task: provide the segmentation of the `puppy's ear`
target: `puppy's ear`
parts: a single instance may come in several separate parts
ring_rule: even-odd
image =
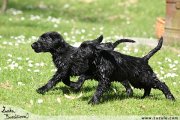
[[[103,39],[103,35],[100,35],[99,37],[92,41],[93,43],[97,44],[101,43]]]
[[[101,43],[103,39],[103,35],[101,35],[97,38],[97,42],[100,43]]]
[[[63,46],[65,43],[65,41],[62,35],[56,32],[54,32],[53,37],[53,38],[57,43],[58,41],[58,44]]]
[[[51,32],[50,37],[55,40],[55,39],[64,40],[64,38],[57,32]]]

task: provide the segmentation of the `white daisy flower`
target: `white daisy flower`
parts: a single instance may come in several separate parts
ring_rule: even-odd
[[[27,62],[30,58],[26,58]]]
[[[28,65],[29,67],[33,67],[34,65],[30,63]]]
[[[12,54],[9,54],[6,56],[11,57],[12,57]]]
[[[173,68],[177,65],[173,64],[169,64],[170,69],[171,68]]]
[[[81,32],[84,33],[86,32],[85,29],[82,29]]]
[[[17,43],[15,43],[15,46],[19,46],[19,44]]]
[[[34,104],[33,100],[30,100],[30,104],[33,105]]]
[[[72,39],[75,39],[76,37],[77,36],[72,36]]]
[[[123,48],[124,51],[128,51],[128,47],[126,46],[124,47]]]
[[[56,67],[55,69],[52,69],[51,72],[56,72],[57,71]]]
[[[61,100],[58,96],[57,101],[59,103],[61,103]]]
[[[12,18],[7,19],[10,21],[12,21]]]
[[[18,86],[24,86],[25,84],[21,82],[18,82]]]
[[[159,62],[158,60],[157,64],[161,65],[162,63],[163,62]]]
[[[59,26],[56,24],[54,24],[53,27],[56,28]]]
[[[177,64],[179,63],[178,60],[175,60],[174,63]]]
[[[77,42],[72,45],[75,47],[79,47],[81,43],[82,42]]]
[[[63,7],[64,9],[65,7],[65,9],[70,7],[70,5],[69,4],[65,4]]]
[[[174,82],[173,81],[173,85],[176,85],[178,83]]]
[[[165,58],[165,59],[167,62],[171,62],[173,61],[169,58]]]
[[[7,61],[8,63],[12,61],[12,59],[8,59]]]
[[[21,70],[24,68],[22,66],[18,66],[18,69]]]
[[[160,71],[161,74],[165,74],[165,72],[164,71]]]
[[[178,69],[176,68],[171,69],[175,71]]]
[[[20,18],[22,21],[26,19],[23,17]]]
[[[81,36],[82,41],[85,37],[83,36]]]
[[[100,27],[101,32],[104,28],[105,27]]]
[[[40,20],[42,18],[40,16],[36,15],[30,15],[30,20],[34,21],[35,20]]]
[[[138,53],[138,49],[134,49],[134,52],[137,53]]]
[[[9,67],[5,67],[3,68],[7,70],[8,68]]]
[[[22,59],[22,57],[18,57],[17,60],[21,61]]]
[[[41,70],[37,69],[33,71],[36,73],[41,72],[39,71]]]
[[[8,45],[12,46],[14,44],[12,42],[8,42]]]
[[[28,63],[33,63],[33,61],[31,60],[29,60]]]
[[[6,41],[4,41],[3,44],[6,45],[9,43]]]
[[[35,67],[36,65],[37,67],[41,65],[39,63],[35,63]]]
[[[97,29],[93,27],[92,30],[95,31]]]
[[[42,67],[45,65],[42,61],[39,65]]]
[[[68,36],[68,33],[66,32],[62,34],[64,34],[64,36]]]
[[[38,99],[37,102],[38,104],[42,104],[43,103],[43,99]]]

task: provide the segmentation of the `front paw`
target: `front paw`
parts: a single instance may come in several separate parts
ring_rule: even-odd
[[[175,99],[173,95],[171,94],[169,95],[167,95],[166,98],[170,100],[175,101]]]
[[[127,96],[129,97],[133,96],[133,90],[132,89],[128,89],[126,92]]]
[[[93,96],[89,102],[87,103],[90,104],[95,105],[99,103],[99,99],[98,98]]]
[[[80,85],[76,85],[75,87],[74,85],[74,90],[79,91],[80,91],[81,87]]]
[[[76,83],[77,84],[74,84],[70,87],[72,88],[76,91],[80,91],[81,87],[81,85],[80,85]]]
[[[44,95],[46,91],[44,87],[40,87],[42,88],[39,88],[35,91],[38,93]]]

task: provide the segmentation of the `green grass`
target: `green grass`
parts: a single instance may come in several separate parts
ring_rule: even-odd
[[[144,92],[135,88],[133,97],[129,98],[126,97],[125,90],[120,83],[113,83],[110,90],[104,95],[101,104],[93,106],[87,104],[95,91],[97,85],[97,81],[86,81],[80,92],[77,93],[62,83],[59,83],[55,88],[44,95],[37,94],[35,90],[46,83],[52,77],[54,67],[49,54],[36,54],[29,45],[36,40],[31,37],[34,36],[38,37],[43,33],[49,31],[59,31],[69,43],[74,44],[81,41],[94,38],[103,33],[105,38],[114,40],[116,35],[120,36],[143,37],[155,37],[155,30],[154,26],[157,17],[165,15],[165,1],[161,0],[137,0],[137,3],[129,3],[134,0],[94,0],[94,2],[88,3],[81,0],[53,0],[49,1],[39,0],[30,0],[26,1],[14,0],[9,2],[9,8],[13,8],[22,11],[22,14],[12,15],[12,11],[9,9],[6,14],[0,15],[0,34],[3,38],[0,38],[0,100],[0,104],[17,106],[35,114],[44,115],[180,115],[179,109],[180,107],[180,81],[179,76],[172,77],[165,76],[171,74],[180,75],[179,68],[180,59],[178,49],[176,52],[168,48],[170,47],[165,47],[150,60],[150,64],[163,81],[165,81],[176,98],[176,102],[172,102],[165,99],[164,95],[158,90],[152,90],[151,96],[145,99],[140,99]],[[119,51],[135,56],[140,56],[144,55],[152,49],[150,47],[144,46],[131,47],[126,51],[122,48],[126,46],[120,46],[118,50]],[[80,98],[71,100],[65,97],[64,93],[71,96],[78,96],[82,91],[82,95]],[[22,66],[22,69],[15,68],[11,70],[9,65],[13,63],[14,64],[18,63],[18,66]],[[47,20],[49,16],[58,19],[59,23],[55,23]],[[40,19],[36,20],[30,20],[32,14],[40,16]],[[41,67],[36,66],[36,63],[40,63],[42,61],[45,65]],[[33,67],[28,67],[30,60],[32,61]],[[71,80],[75,81],[78,79],[72,76]],[[38,100],[43,99],[43,103],[39,104]],[[133,53],[134,49],[138,49],[138,53]],[[22,58],[22,60],[18,60],[18,56]],[[23,35],[25,38],[17,36]],[[20,40],[18,45],[16,47],[18,40]],[[44,8],[38,7],[40,6],[44,6]],[[174,68],[169,67],[174,65]],[[12,38],[14,36],[19,38]]]

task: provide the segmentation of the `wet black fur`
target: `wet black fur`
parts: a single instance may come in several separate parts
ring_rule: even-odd
[[[91,75],[98,81],[98,85],[96,91],[93,96],[89,103],[95,104],[99,103],[100,99],[105,91],[110,87],[112,81],[116,81],[121,82],[125,80],[128,80],[133,87],[137,88],[144,89],[144,95],[141,97],[143,98],[150,95],[151,89],[153,88],[161,90],[164,94],[166,98],[171,100],[175,100],[174,96],[173,96],[168,87],[165,83],[160,81],[155,74],[152,69],[148,64],[148,60],[161,48],[163,42],[163,38],[162,37],[159,41],[158,45],[145,56],[141,58],[139,57],[135,57],[119,53],[120,52],[113,51],[109,51],[108,48],[102,47],[98,45],[93,44],[91,41],[86,41],[81,44],[77,51],[73,54],[73,58],[78,60],[80,58],[85,60],[89,60],[89,63],[92,63],[90,67],[94,66],[94,71]]]
[[[55,65],[57,69],[57,71],[54,75],[48,82],[48,83],[38,89],[37,90],[38,93],[43,94],[48,91],[59,82],[61,82],[61,81],[68,86],[69,86],[75,89],[80,89],[79,83],[71,82],[70,80],[70,76],[80,76],[78,81],[84,81],[88,79],[93,79],[93,75],[92,77],[91,74],[88,74],[86,75],[82,72],[87,71],[90,73],[94,69],[90,67],[88,63],[90,61],[88,60],[82,61],[82,60],[80,57],[74,65],[71,64],[75,62],[72,62],[71,58],[71,54],[77,50],[77,48],[72,46],[66,42],[65,41],[64,39],[59,33],[55,32],[49,32],[42,34],[39,38],[37,42],[35,42],[31,45],[35,52],[39,53],[40,52],[50,52],[52,56],[53,62]],[[96,44],[100,44],[102,47],[104,46],[110,50],[113,50],[119,43],[124,42],[134,42],[133,40],[125,39],[119,40],[114,43],[108,42],[110,43],[102,43],[101,45],[100,42],[102,42],[103,36],[100,36],[96,41],[96,38],[93,42]],[[129,81],[122,81],[123,86],[125,87],[128,95],[132,95],[133,92],[128,82]]]

